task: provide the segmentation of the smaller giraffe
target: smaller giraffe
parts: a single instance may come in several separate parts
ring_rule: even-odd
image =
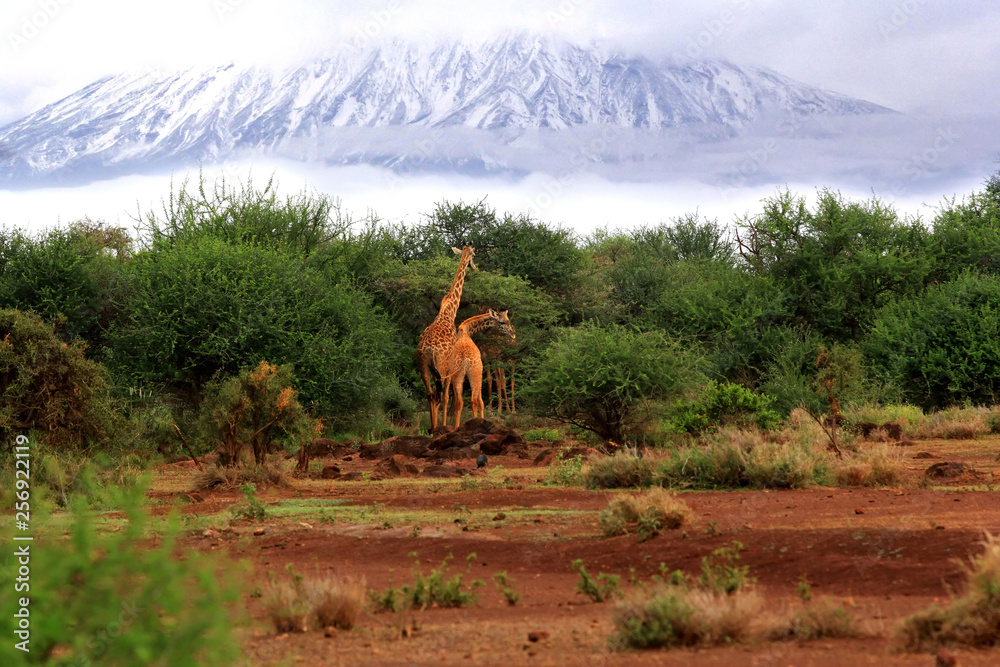
[[[493,410],[493,398],[495,393],[497,400],[497,414],[502,414],[506,405],[507,412],[512,414],[516,413],[514,401],[514,381],[515,363],[513,359],[509,357],[506,351],[495,338],[481,343],[479,346],[483,356],[486,378],[487,399],[486,397],[486,406]]]
[[[509,338],[512,342],[516,342],[515,330],[508,317],[508,311],[496,311],[490,308],[487,313],[469,318],[459,325],[457,335],[447,358],[447,370],[444,391],[444,415],[443,422],[447,424],[448,406],[448,391],[450,386],[454,393],[455,427],[460,426],[463,403],[462,394],[466,378],[469,379],[473,417],[484,417],[484,409],[482,394],[482,380],[483,366],[481,353],[470,335],[488,328],[497,328]]]

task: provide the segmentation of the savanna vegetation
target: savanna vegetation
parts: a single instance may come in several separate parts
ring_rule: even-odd
[[[40,633],[41,658],[101,656],[124,663],[163,654],[161,625],[168,624],[185,639],[172,649],[199,660],[231,661],[237,650],[228,638],[234,585],[214,582],[212,559],[176,560],[174,523],[144,550],[143,470],[152,461],[218,453],[214,463],[197,471],[202,485],[244,489],[245,502],[232,508],[240,520],[261,521],[266,513],[254,485],[288,484],[291,465],[275,454],[294,454],[318,437],[376,439],[425,431],[429,422],[414,356],[420,334],[436,315],[458,265],[451,248],[473,245],[478,269],[467,273],[457,322],[491,308],[509,311],[518,341],[488,340],[500,352],[486,362],[516,376],[517,426],[532,440],[554,443],[566,436],[619,454],[602,458],[557,460],[548,473],[548,484],[648,490],[613,501],[598,519],[604,539],[635,535],[640,543],[690,525],[693,513],[673,492],[688,489],[803,488],[813,485],[865,487],[899,484],[900,452],[882,443],[858,448],[849,435],[851,424],[893,422],[903,437],[974,438],[1000,427],[1000,204],[994,178],[963,200],[945,200],[931,219],[902,217],[888,203],[821,191],[814,204],[788,191],[729,224],[692,215],[653,225],[609,227],[586,235],[476,202],[442,202],[413,225],[347,217],[337,200],[314,192],[281,197],[275,185],[185,184],[128,229],[88,220],[34,234],[16,228],[0,231],[0,506],[13,508],[13,439],[25,433],[33,444],[32,491],[46,509],[70,508],[70,540],[45,560],[52,622],[91,631],[81,592],[56,605],[86,569],[91,588],[129,586],[148,613],[136,613],[137,640],[108,654],[104,645],[60,643],[56,625]],[[754,638],[854,636],[850,620],[839,607],[802,612],[776,630],[750,626],[762,603],[754,594],[715,585],[670,581],[619,608],[617,647],[714,645]],[[379,611],[472,605],[482,581],[446,577],[447,563],[427,575],[415,567],[413,584],[372,592],[359,580],[318,577],[273,583],[262,595],[275,629],[353,628],[367,596]],[[910,618],[907,645],[923,648],[976,632],[954,619],[965,605],[992,622],[974,591],[967,600]],[[132,528],[111,538],[96,532],[84,508],[122,508]],[[614,597],[608,580],[590,579],[581,562],[577,568],[590,596]],[[493,578],[511,606],[521,599],[504,571]],[[179,583],[172,597],[154,598],[150,588],[168,578]],[[204,640],[192,635],[195,622],[209,627]]]

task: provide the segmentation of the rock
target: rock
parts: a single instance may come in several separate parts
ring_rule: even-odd
[[[308,453],[310,457],[320,457],[334,454],[333,451],[341,445],[332,439],[324,438],[315,438],[308,446]]]
[[[437,451],[454,448],[466,448],[474,446],[475,442],[469,434],[456,430],[450,430],[435,436],[426,444],[430,450]]]
[[[931,459],[935,458],[931,453],[927,452],[920,452],[913,456],[914,459]]]
[[[424,436],[394,436],[373,445],[363,445],[360,451],[362,459],[380,459],[399,454],[413,458],[420,458],[426,455],[431,438]]]
[[[359,472],[350,472],[342,475],[338,478],[342,481],[362,481],[364,478],[363,473]]]
[[[914,441],[908,440],[901,440],[896,443],[897,446],[904,447],[914,446],[916,444]]]
[[[339,467],[335,465],[327,465],[321,470],[320,477],[323,479],[337,479],[341,477],[341,471]]]
[[[890,421],[883,424],[881,427],[886,433],[889,439],[895,441],[901,440],[902,436],[902,427],[898,422]]]
[[[552,465],[556,461],[558,454],[557,450],[551,448],[541,451],[536,457],[533,462],[533,466],[539,467]]]
[[[859,507],[855,509],[854,512],[856,515],[860,515],[864,514],[864,512],[863,508]]]
[[[443,465],[433,465],[424,469],[420,476],[431,478],[454,478],[464,476],[468,471],[453,466]]]
[[[255,536],[261,536],[265,534],[266,532],[266,528],[262,527],[257,527],[259,528],[254,529],[253,534]]]
[[[207,528],[202,532],[202,537],[207,538],[217,538],[221,535],[219,532],[211,528]]]
[[[409,463],[403,455],[396,454],[376,464],[375,468],[377,472],[380,472],[391,478],[407,476],[417,476],[420,472],[416,465]]]
[[[528,639],[530,642],[537,643],[537,642],[547,640],[550,636],[549,632],[545,631],[533,631],[528,633]]]
[[[456,431],[470,436],[474,440],[476,435],[486,435],[494,432],[497,427],[491,422],[482,418],[473,418],[462,422]]]
[[[974,475],[975,471],[971,468],[960,462],[941,462],[933,465],[925,470],[925,474],[928,478],[935,479],[952,479],[968,475]]]
[[[466,459],[474,459],[477,454],[473,449],[466,447],[461,448],[452,448],[434,452],[425,458],[427,461],[433,463],[440,463],[444,461],[450,461]]]
[[[935,667],[957,667],[957,657],[953,653],[946,649],[940,649],[935,655]]]
[[[492,521],[501,521],[506,519],[506,514],[503,512],[499,512],[493,517]]]
[[[878,425],[872,422],[859,422],[854,425],[854,430],[862,436],[862,438],[867,440],[878,427]]]
[[[331,625],[326,627],[324,631],[324,636],[327,638],[335,638],[337,635],[337,631],[335,627]]]
[[[479,448],[482,453],[489,455],[500,455],[505,453],[512,448],[526,448],[526,443],[523,437],[512,429],[502,426],[496,426],[489,434],[479,442]]]
[[[563,454],[563,458],[564,460],[581,457],[583,458],[600,457],[606,456],[602,452],[590,447],[578,446],[570,449]]]

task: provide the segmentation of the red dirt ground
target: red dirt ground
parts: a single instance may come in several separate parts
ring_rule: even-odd
[[[681,494],[696,516],[692,524],[639,544],[635,536],[601,538],[596,516],[615,492],[537,486],[547,472],[514,457],[492,457],[491,464],[525,486],[462,491],[460,482],[296,480],[294,489],[270,489],[260,495],[265,504],[287,499],[336,498],[358,508],[378,503],[385,518],[396,512],[435,511],[439,521],[421,522],[417,537],[412,525],[356,524],[266,520],[261,524],[243,523],[205,538],[197,532],[184,541],[190,548],[221,551],[252,565],[244,596],[250,624],[242,642],[252,665],[528,664],[545,665],[934,665],[932,655],[898,653],[893,631],[903,617],[962,590],[960,562],[979,552],[984,531],[1000,534],[1000,493],[987,489],[917,487],[922,469],[939,460],[964,461],[983,473],[978,482],[985,485],[997,471],[998,439],[971,442],[921,441],[906,449],[908,455],[927,450],[935,459],[911,461],[908,484],[902,488],[700,492]],[[619,573],[626,588],[631,577],[648,582],[660,565],[698,575],[702,557],[737,540],[745,546],[739,564],[748,566],[771,611],[800,605],[795,586],[805,576],[815,597],[830,596],[854,614],[868,638],[788,642],[692,650],[611,652],[607,640],[613,632],[614,603],[593,603],[573,589],[579,579],[569,563],[581,558],[590,573]],[[269,572],[285,578],[288,564],[298,573],[364,577],[368,588],[380,591],[412,581],[413,552],[425,574],[452,554],[451,573],[464,572],[466,555],[477,554],[466,580],[485,579],[476,607],[379,614],[364,613],[357,627],[329,638],[321,631],[276,635],[253,588],[266,586]],[[234,491],[203,491],[188,504],[193,469],[180,464],[165,467],[153,487],[160,513],[176,502],[185,515],[229,517],[227,509],[242,496]],[[959,665],[1000,665],[1000,650],[955,649]],[[490,578],[506,570],[522,599],[517,606],[508,606]],[[354,460],[340,466],[346,471],[371,469],[372,462]],[[548,638],[536,643],[527,640],[529,631],[548,631]],[[518,519],[489,520],[497,512],[517,515]],[[260,525],[267,529],[263,536],[251,534]]]

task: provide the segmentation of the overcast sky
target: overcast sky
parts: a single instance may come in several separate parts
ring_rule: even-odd
[[[476,5],[465,0],[379,0],[372,2],[329,0],[174,0],[170,2],[123,0],[3,0],[0,12],[0,124],[11,122],[103,76],[130,70],[232,62],[289,65],[339,49],[362,34],[420,40],[439,38],[486,39],[505,31],[518,30],[561,36],[576,42],[600,41],[610,48],[657,57],[727,58],[739,64],[765,66],[804,83],[879,103],[927,121],[927,128],[945,127],[950,119],[999,114],[1000,102],[1000,13],[990,0],[935,2],[928,0],[665,0],[500,0]]]

